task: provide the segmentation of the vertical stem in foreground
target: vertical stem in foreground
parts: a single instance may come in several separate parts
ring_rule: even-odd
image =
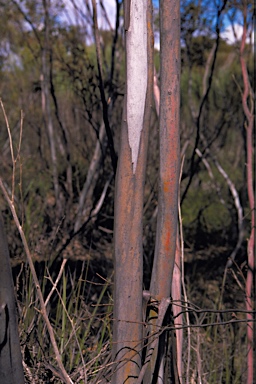
[[[179,131],[180,119],[180,18],[180,4],[179,0],[162,0],[160,3],[160,115],[159,119],[160,131],[160,169],[158,199],[158,210],[156,243],[150,289],[151,296],[160,301],[170,296],[171,291],[176,245],[178,209],[178,198],[180,163],[180,135]],[[151,364],[151,374],[163,380],[162,373],[159,375],[159,368],[162,364],[162,358],[163,350],[160,342],[158,356],[159,365],[155,368]],[[157,317],[157,315],[152,309],[149,317]],[[146,379],[151,383],[152,376]]]
[[[244,88],[242,98],[242,102],[244,113],[246,117],[246,121],[245,125],[246,131],[247,166],[247,189],[249,202],[249,206],[251,214],[251,230],[247,248],[248,258],[248,267],[246,285],[246,309],[249,311],[253,311],[253,280],[255,265],[254,257],[255,227],[255,206],[253,180],[253,144],[254,106],[252,92],[249,80],[244,54],[247,31],[247,3],[244,3],[243,14],[244,21],[242,38],[240,50],[240,61]],[[247,324],[247,384],[253,383],[254,376],[253,371],[253,338],[253,317],[252,313],[247,313],[247,320],[249,320]]]
[[[16,308],[15,301],[13,281],[8,247],[2,215],[0,212],[0,245],[1,243],[0,252],[0,352],[0,374],[1,384],[17,383],[22,384],[24,383],[24,375],[22,365],[22,357],[21,353],[18,329]]]
[[[172,298],[174,303],[173,307],[174,325],[179,328],[176,332],[177,350],[177,365],[180,382],[182,382],[182,356],[183,334],[183,329],[181,329],[182,324],[183,320],[183,316],[181,312],[181,299],[182,267],[181,263],[182,261],[181,250],[181,246],[179,236],[179,231],[177,231],[176,249],[175,256],[175,260],[173,273],[172,284]],[[155,105],[158,118],[159,118],[160,100],[160,90],[158,86],[156,77],[156,73],[154,73],[154,93]],[[180,226],[181,231],[183,226]]]
[[[115,272],[114,295],[113,353],[114,367],[112,384],[133,384],[138,376],[141,368],[141,353],[143,345],[142,320],[142,289],[143,267],[142,232],[143,199],[148,138],[148,132],[152,102],[153,86],[153,44],[152,21],[152,8],[150,0],[133,0],[130,5],[128,0],[125,4],[126,54],[126,92],[124,103],[123,117],[118,165],[116,179],[115,212],[114,241],[114,262]]]
[[[161,82],[160,87],[160,168],[158,199],[158,215],[156,244],[152,274],[150,291],[155,297],[159,299],[170,296],[173,269],[175,257],[177,225],[179,177],[180,163],[180,138],[179,132],[180,118],[179,114],[180,102],[180,27],[179,0],[162,0],[160,7],[160,37],[161,45],[160,58],[161,62],[160,73]]]

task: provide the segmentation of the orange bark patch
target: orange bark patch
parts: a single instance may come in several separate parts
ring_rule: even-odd
[[[163,192],[166,194],[168,194],[170,190],[170,184],[171,184],[169,180],[168,181],[164,181],[163,186]]]
[[[166,228],[166,230],[164,234],[164,239],[163,243],[164,243],[165,254],[168,255],[170,251],[171,243],[171,232],[170,227],[168,228]]]

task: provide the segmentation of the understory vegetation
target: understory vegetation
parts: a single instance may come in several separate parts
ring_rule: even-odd
[[[108,111],[108,119],[113,141],[112,149],[105,128],[95,46],[92,36],[93,18],[89,7],[75,12],[75,22],[65,20],[65,4],[60,1],[42,2],[2,1],[0,6],[0,94],[2,105],[0,116],[1,180],[13,201],[29,247],[63,364],[74,383],[111,383],[111,355],[113,304],[113,238],[115,179],[113,165],[113,154],[118,155],[123,100],[125,91],[124,74],[125,70],[123,12],[118,0],[117,23],[111,21],[112,28],[99,28],[104,88]],[[245,288],[247,272],[247,242],[250,235],[251,218],[246,185],[246,136],[241,94],[244,86],[239,58],[240,40],[229,43],[220,36],[225,24],[212,16],[217,14],[213,1],[211,9],[195,1],[181,1],[181,150],[182,168],[180,180],[180,225],[182,236],[182,305],[184,335],[183,352],[183,369],[184,383],[245,383],[247,365]],[[38,295],[17,226],[3,194],[0,194],[0,202],[9,244],[19,319],[19,330],[26,383],[63,383],[62,373],[56,366],[55,355],[41,311]],[[145,188],[143,245],[144,249],[144,290],[149,289],[154,250],[157,210],[159,147],[158,142],[158,115],[154,105],[152,109]],[[254,85],[253,70],[254,55],[249,32],[245,53],[250,82]],[[234,16],[230,23],[235,24],[235,14],[239,16],[240,6],[229,1],[225,13]],[[156,80],[159,81],[159,51],[155,49]],[[108,24],[103,1],[102,15],[103,25]],[[227,269],[228,260],[236,248],[234,259]],[[11,154],[10,136],[12,140],[15,162]],[[248,8],[252,16],[253,5],[248,2]],[[158,30],[158,19],[155,15],[156,35]]]

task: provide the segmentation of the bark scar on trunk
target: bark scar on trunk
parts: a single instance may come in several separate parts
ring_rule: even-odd
[[[147,19],[146,14],[147,4],[147,0],[131,0],[129,6],[127,3],[127,10],[129,7],[129,29],[126,33],[127,55],[127,76],[128,80],[127,85],[127,117],[128,137],[129,145],[131,149],[133,168],[133,173],[135,173],[137,164],[140,142],[141,132],[143,128],[143,124],[147,87],[148,69],[147,46]]]

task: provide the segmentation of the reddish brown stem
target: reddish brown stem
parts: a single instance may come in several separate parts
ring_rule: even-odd
[[[253,309],[253,302],[252,298],[253,292],[254,259],[254,247],[255,205],[254,197],[253,176],[253,125],[254,121],[253,104],[249,105],[248,99],[250,96],[250,85],[245,58],[245,50],[247,30],[247,8],[244,4],[243,15],[244,19],[243,32],[240,50],[240,61],[242,73],[244,89],[242,97],[243,110],[246,118],[245,126],[246,130],[247,163],[247,185],[249,204],[251,215],[251,231],[248,243],[247,251],[248,255],[248,267],[246,285],[246,309],[249,311]],[[253,328],[253,322],[252,324],[253,317],[252,313],[247,313],[247,321],[248,319],[247,328],[247,384],[253,383]]]

